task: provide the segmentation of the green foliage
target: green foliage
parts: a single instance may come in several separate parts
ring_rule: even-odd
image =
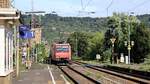
[[[39,44],[35,46],[39,48],[38,49],[37,58],[38,62],[43,62],[47,56],[46,52],[45,45],[43,42],[42,44]]]
[[[130,40],[135,42],[135,44],[132,49],[131,52],[131,61],[137,63],[143,62],[144,60],[144,59],[149,52],[150,48],[150,35],[149,37],[150,32],[149,29],[145,28],[145,26],[141,23],[140,22],[135,16],[128,16],[124,14],[114,14],[113,16],[109,18],[108,23],[108,27],[110,28],[106,31],[105,36],[104,47],[104,51],[108,49],[110,49],[111,45],[110,39],[113,37],[115,37],[116,38],[114,50],[116,54],[117,52],[118,54],[123,52],[123,53],[127,54],[127,49],[125,45],[124,47],[124,41],[129,41],[129,30],[130,32]]]
[[[48,40],[49,42],[56,39],[62,40],[66,40],[68,36],[68,35],[64,33],[71,33],[75,31],[84,31],[88,32],[103,31],[106,29],[106,18],[99,18],[83,17],[62,17],[55,14],[46,14],[42,16],[41,17],[42,25],[44,29],[43,28],[42,36]],[[23,15],[23,17],[26,23],[29,24],[30,24],[31,16],[32,15]],[[34,16],[38,18],[41,16]]]
[[[88,45],[88,43],[91,37],[90,34],[86,33],[79,33],[78,36],[78,43],[77,44],[78,48],[77,46],[78,51],[78,55],[81,56],[88,56],[89,52],[87,52],[89,48]],[[90,60],[90,57],[86,57],[89,58]]]
[[[145,15],[134,17],[136,16],[128,16],[124,14],[120,14],[114,13],[112,17],[106,18],[100,18],[80,17],[62,17],[55,14],[46,14],[42,16],[41,17],[43,29],[42,36],[44,38],[51,42],[56,39],[61,40],[67,40],[71,45],[72,50],[72,54],[75,55],[76,50],[78,50],[78,56],[82,58],[89,59],[95,59],[95,55],[99,53],[102,57],[103,55],[102,60],[105,61],[109,61],[111,55],[111,51],[110,49],[112,45],[111,41],[109,40],[113,37],[117,38],[116,39],[114,48],[114,52],[119,54],[120,53],[125,53],[126,56],[127,54],[127,48],[128,47],[124,46],[124,41],[128,41],[129,29],[130,27],[131,38],[129,38],[135,42],[135,44],[131,50],[131,61],[134,62],[138,63],[143,62],[145,58],[149,55],[147,55],[150,51],[150,30],[147,28],[150,28],[150,18],[149,20],[150,15]],[[43,52],[38,54],[39,56],[39,60],[44,58],[46,55],[45,53],[45,49],[43,44],[41,44],[39,50],[40,48],[39,52]],[[30,17],[31,19],[31,15],[23,15],[24,20],[27,24],[31,22]],[[138,17],[143,23],[139,23],[141,22],[136,18]],[[35,16],[39,18],[41,16]],[[69,33],[70,34],[65,34],[65,33]],[[105,33],[101,33],[104,32],[105,30]]]
[[[145,59],[148,54],[149,54],[150,50],[150,43],[149,45],[150,41],[150,30],[146,28],[145,27],[143,24],[140,24],[140,25],[136,27],[135,32],[131,35],[133,36],[131,36],[134,41],[135,41],[135,46],[134,44],[132,52],[133,56],[132,57],[131,56],[132,60],[135,60],[133,61],[137,63],[144,62],[144,57]]]
[[[81,60],[83,58],[76,56],[72,55],[72,60]]]
[[[100,32],[93,33],[91,32],[88,33],[84,32],[76,32],[69,36],[67,43],[68,41],[72,47],[72,52],[75,53],[77,48],[78,52],[78,56],[83,58],[84,59],[95,59],[96,54],[99,54],[97,53],[101,54],[102,52],[101,48],[103,44],[104,34]],[[77,40],[77,44],[76,42]]]
[[[146,27],[150,28],[150,15],[149,14],[145,14],[143,15],[138,15],[137,17],[140,21],[144,23]]]
[[[111,56],[111,49],[109,49],[103,52],[102,61],[108,63],[110,62]]]
[[[104,34],[101,32],[97,32],[93,34],[92,37],[88,43],[88,48],[89,46],[88,51],[89,52],[88,56],[91,56],[90,59],[95,59],[96,58],[96,54],[100,54],[101,56],[102,52],[102,47],[104,39]]]
[[[145,58],[144,63],[145,64],[146,64],[150,65],[150,52],[146,57],[148,58]]]

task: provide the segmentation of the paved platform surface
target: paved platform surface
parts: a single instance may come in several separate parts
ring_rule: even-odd
[[[43,64],[33,64],[31,68],[32,69],[21,71],[20,74],[19,78],[13,78],[12,80],[12,84],[66,84],[66,81],[63,80],[65,79],[61,76],[63,76],[62,74],[57,67],[53,65]]]

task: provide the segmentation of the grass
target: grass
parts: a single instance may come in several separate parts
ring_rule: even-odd
[[[99,79],[102,78],[101,74],[99,73],[94,74],[94,73],[87,71],[85,71],[85,75],[88,76],[93,76],[97,78],[95,79]]]
[[[86,71],[85,74],[87,76],[91,76],[92,74],[91,73]]]
[[[73,54],[72,59],[73,60],[82,60],[82,58],[77,56],[74,56]]]
[[[150,72],[150,65],[148,64],[144,64],[138,68],[140,69],[139,70]]]
[[[96,60],[87,60],[89,61],[82,60],[82,58],[81,57],[73,56],[72,55],[72,59],[75,60],[80,61],[86,63],[97,65],[108,66],[109,65],[110,66],[114,66],[126,68],[133,69],[137,70],[150,72],[150,64],[146,63],[148,64],[145,63],[137,64],[126,65],[128,64],[112,64],[109,62],[104,62]]]
[[[102,78],[102,76],[98,74],[96,74],[96,78],[98,79]]]
[[[124,64],[112,64],[109,66],[116,66],[126,68],[137,70],[150,72],[150,65],[148,64],[134,64],[130,65]]]
[[[96,65],[109,66],[107,65],[111,66],[115,66],[125,68],[133,69],[137,70],[150,72],[150,65],[148,64],[141,64],[143,63],[139,64],[134,64],[130,65],[124,64],[117,64],[103,63],[102,62],[95,60],[88,61],[78,60],[85,63],[87,63]]]
[[[106,62],[107,63],[104,63],[100,62],[102,61],[95,60],[87,61],[79,60],[82,62],[90,64],[99,65],[103,65],[101,66],[107,65],[111,64]]]

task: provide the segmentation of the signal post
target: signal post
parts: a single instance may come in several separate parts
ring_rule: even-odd
[[[39,21],[37,23],[36,20],[37,20],[36,17],[35,18],[34,14],[44,14],[46,12],[44,11],[34,11],[33,8],[33,2],[32,5],[32,11],[30,12],[26,12],[26,14],[31,14],[32,15],[31,20],[31,29],[34,33],[34,39],[33,37],[30,41],[31,44],[30,44],[33,48],[33,52],[35,59],[36,64],[37,62],[37,54],[38,46],[36,49],[35,45],[41,44],[41,39],[42,35],[41,32],[42,34],[41,21],[41,15],[39,15],[39,19],[38,17]],[[36,52],[34,52],[35,49]]]

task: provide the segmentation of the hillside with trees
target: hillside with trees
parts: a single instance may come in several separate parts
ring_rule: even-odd
[[[137,17],[140,21],[144,23],[146,27],[150,28],[150,14],[146,14],[142,15],[138,15]]]
[[[35,24],[40,21],[39,18],[41,18],[41,23],[43,27],[43,31],[42,36],[46,39],[50,41],[53,39],[57,39],[66,40],[68,36],[68,34],[72,33],[76,31],[84,31],[88,32],[105,31],[106,29],[106,18],[99,18],[83,17],[63,17],[59,16],[56,14],[44,14],[46,15],[39,16],[35,15],[36,18],[38,18],[35,22]],[[23,16],[25,23],[30,24],[31,16],[32,15],[23,15]]]
[[[75,54],[77,50],[78,52],[78,56],[84,59],[86,58],[87,60],[96,59],[96,54],[100,54],[101,56],[101,61],[110,63],[113,60],[114,63],[117,63],[117,60],[120,59],[120,54],[123,53],[126,57],[128,54],[128,43],[126,46],[125,42],[134,42],[135,43],[130,44],[131,50],[131,62],[134,63],[143,63],[148,57],[149,59],[150,49],[150,32],[149,28],[144,25],[137,17],[133,16],[128,16],[124,14],[116,14],[116,12],[113,16],[108,18],[107,24],[107,28],[106,32],[96,32],[92,33],[82,32],[76,32],[69,37],[68,42],[73,46],[72,50]],[[111,38],[115,38],[116,40],[114,44],[114,53],[112,56],[112,44],[110,40]],[[130,29],[130,41],[129,40],[129,27]],[[76,44],[76,40],[77,38],[77,42]]]
[[[43,27],[43,32],[42,36],[46,39],[50,41],[53,39],[67,40],[66,39],[67,36],[68,38],[68,34],[72,33],[76,31],[80,31],[93,32],[102,31],[106,31],[108,27],[107,26],[107,19],[109,18],[99,18],[83,17],[63,17],[59,16],[56,14],[46,14],[44,15],[35,15],[35,18],[38,18],[35,20],[35,24],[39,22],[41,22],[41,24]],[[150,28],[150,15],[146,14],[144,15],[138,15],[137,17],[146,27]],[[31,15],[25,15],[21,16],[23,17],[26,24],[30,24],[31,22]]]
[[[141,15],[136,17],[134,16],[128,16],[124,14],[118,14],[114,13],[114,15],[108,18],[101,18],[81,17],[63,17],[59,16],[56,14],[47,14],[40,16],[35,15],[35,17],[40,19],[36,20],[35,19],[35,24],[40,22],[41,20],[41,24],[43,27],[42,37],[49,41],[50,42],[54,40],[65,41],[66,41],[70,43],[72,47],[72,53],[73,55],[77,55],[82,58],[85,59],[95,59],[95,57],[97,53],[101,55],[102,56],[101,61],[106,62],[110,62],[112,58],[112,45],[110,39],[113,37],[117,38],[116,39],[114,49],[114,54],[115,52],[114,58],[113,58],[115,62],[120,58],[120,53],[124,53],[124,55],[128,55],[127,45],[126,47],[124,43],[124,42],[129,40],[128,39],[128,33],[129,35],[128,29],[130,26],[130,33],[131,33],[130,37],[131,41],[134,41],[134,46],[131,47],[131,62],[137,63],[141,63],[145,61],[149,59],[150,45],[150,29],[149,31],[150,25],[150,15]],[[31,22],[31,15],[23,15],[24,19],[24,21],[28,24],[32,23]],[[147,62],[149,63],[149,61],[146,61]]]

